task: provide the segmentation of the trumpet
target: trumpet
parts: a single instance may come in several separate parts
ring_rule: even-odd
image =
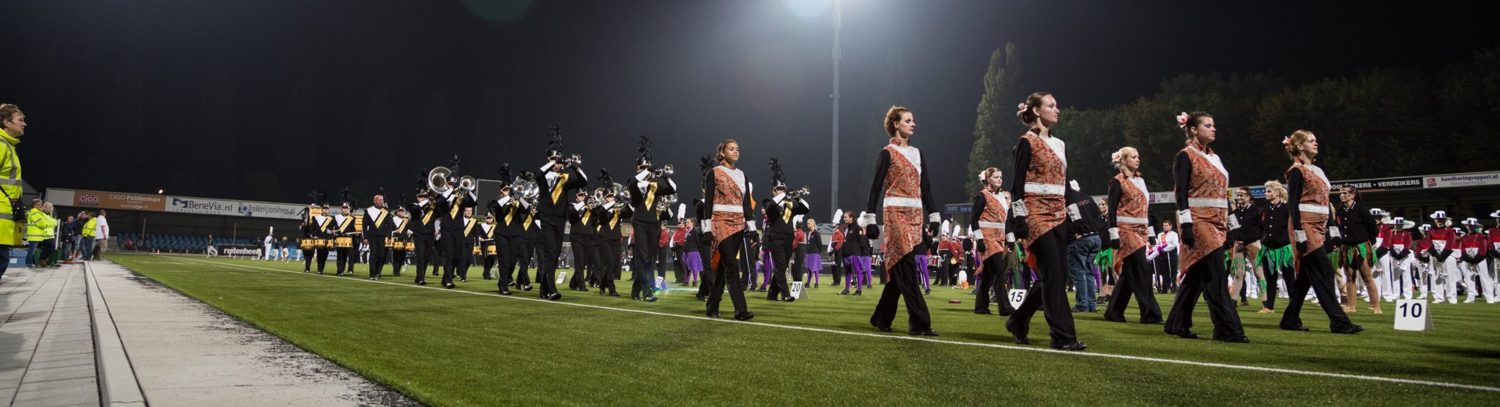
[[[804,186],[799,189],[788,193],[789,197],[793,199],[799,199],[805,196],[811,196],[810,187]]]
[[[574,167],[582,165],[582,160],[581,155],[576,153],[569,156],[559,158],[558,161],[561,164],[567,167]]]
[[[652,173],[653,177],[656,178],[669,177],[674,174],[674,166],[671,164],[666,164],[659,168],[655,169]]]

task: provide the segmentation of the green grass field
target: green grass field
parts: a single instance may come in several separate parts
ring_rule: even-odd
[[[1181,339],[1164,334],[1158,326],[1105,322],[1100,313],[1075,314],[1080,339],[1090,346],[1085,352],[1058,352],[1046,347],[1046,324],[1039,312],[1032,324],[1033,346],[1014,346],[998,315],[975,315],[967,291],[936,287],[927,299],[939,338],[921,339],[905,335],[904,309],[891,334],[878,332],[867,324],[881,286],[861,297],[841,296],[830,286],[812,290],[807,301],[775,303],[748,292],[753,322],[703,319],[703,305],[688,291],[673,291],[654,304],[564,290],[561,303],[536,300],[535,291],[500,297],[493,281],[478,280],[479,268],[456,290],[415,286],[409,273],[375,282],[359,277],[334,277],[300,273],[301,264],[182,257],[114,254],[113,261],[430,405],[705,405],[777,404],[990,405],[1013,402],[1046,405],[1202,405],[1207,404],[1500,405],[1500,306],[1479,304],[1434,305],[1434,331],[1406,332],[1392,330],[1392,303],[1383,317],[1362,311],[1351,317],[1368,330],[1355,336],[1326,333],[1327,320],[1314,304],[1303,315],[1313,333],[1277,330],[1280,314],[1256,314],[1257,307],[1240,308],[1250,345]],[[1212,329],[1205,308],[1200,305],[1195,330],[1206,338]],[[1165,311],[1172,298],[1158,296]]]

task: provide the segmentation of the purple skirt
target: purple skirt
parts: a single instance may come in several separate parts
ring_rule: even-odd
[[[820,273],[823,267],[822,262],[821,254],[817,253],[808,253],[805,257],[806,269],[815,273]]]
[[[685,252],[682,257],[682,261],[687,270],[694,272],[701,272],[703,269],[703,265],[701,257],[698,252]]]

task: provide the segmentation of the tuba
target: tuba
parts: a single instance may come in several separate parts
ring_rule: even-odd
[[[460,178],[458,188],[465,191],[474,191],[476,186],[476,181],[474,177],[467,175]]]
[[[450,169],[441,165],[430,170],[427,177],[427,186],[430,191],[439,195],[445,195],[452,190],[453,186],[449,182],[449,176],[453,173]]]

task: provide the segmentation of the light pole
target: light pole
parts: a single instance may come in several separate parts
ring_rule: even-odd
[[[834,0],[834,6],[835,12],[833,21],[834,39],[832,52],[833,66],[832,120],[831,177],[831,185],[829,197],[831,206],[829,213],[836,211],[838,207],[837,201],[839,194],[839,126],[840,92],[839,68],[841,56],[840,43],[841,20],[842,16],[841,0]],[[840,221],[831,219],[830,222]]]

